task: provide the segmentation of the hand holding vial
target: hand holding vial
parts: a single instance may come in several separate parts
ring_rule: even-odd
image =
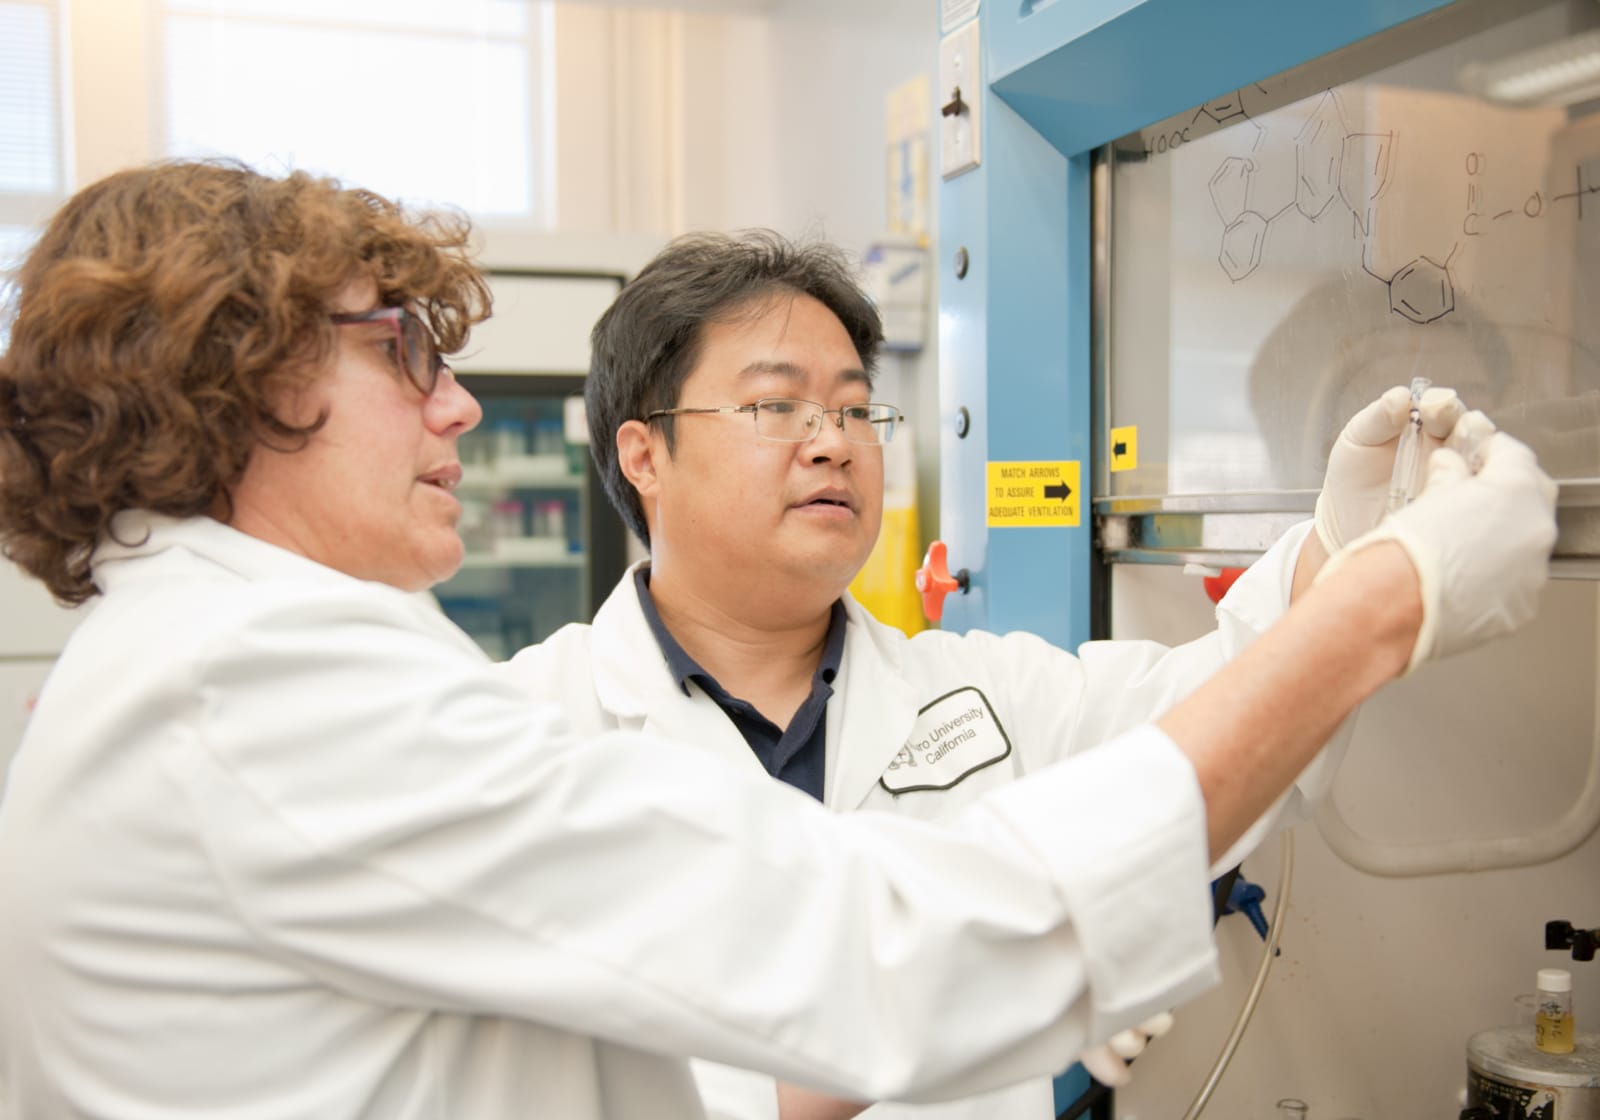
[[[1416,379],[1423,385],[1415,397],[1406,386],[1395,386],[1355,415],[1343,429],[1331,450],[1323,487],[1316,504],[1316,531],[1330,556],[1352,541],[1373,529],[1392,510],[1391,495],[1398,489],[1414,499],[1426,476],[1426,461],[1431,450],[1443,444],[1466,409],[1453,389],[1429,387],[1426,379]]]

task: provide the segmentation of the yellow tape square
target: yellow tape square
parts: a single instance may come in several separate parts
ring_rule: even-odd
[[[1137,425],[1120,427],[1115,427],[1110,430],[1108,446],[1109,470],[1115,472],[1137,468]]]

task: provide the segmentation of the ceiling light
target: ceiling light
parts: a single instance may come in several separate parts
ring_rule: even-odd
[[[1463,87],[1493,102],[1522,106],[1568,105],[1600,96],[1600,29],[1581,33],[1491,62],[1469,64],[1462,69],[1461,80]]]

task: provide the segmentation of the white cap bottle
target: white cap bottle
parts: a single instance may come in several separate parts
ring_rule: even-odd
[[[1575,1028],[1571,996],[1571,973],[1564,969],[1547,968],[1538,970],[1536,999],[1535,1046],[1540,1051],[1553,1054],[1570,1054],[1574,1051]]]

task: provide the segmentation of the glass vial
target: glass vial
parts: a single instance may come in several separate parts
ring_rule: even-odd
[[[1570,1054],[1574,1051],[1575,1029],[1571,998],[1571,973],[1566,969],[1539,969],[1537,976],[1537,1005],[1535,1025],[1535,1045],[1538,1050],[1552,1054]]]
[[[1309,1110],[1307,1105],[1304,1101],[1294,1098],[1284,1098],[1277,1101],[1278,1120],[1306,1120]]]
[[[1390,513],[1405,507],[1420,494],[1426,479],[1426,450],[1423,444],[1420,406],[1423,393],[1431,386],[1431,381],[1424,377],[1414,377],[1410,384],[1411,405],[1406,423],[1399,437],[1389,491],[1387,507]]]

